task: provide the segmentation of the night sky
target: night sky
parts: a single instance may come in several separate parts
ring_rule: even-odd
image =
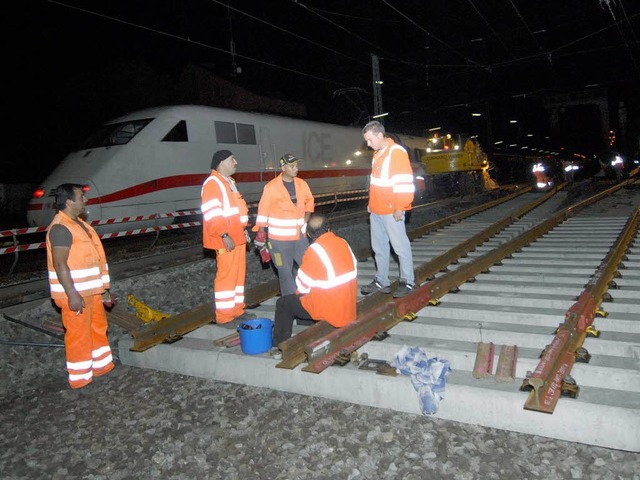
[[[615,106],[620,100],[627,104],[628,136],[638,135],[638,90],[640,83],[640,3],[627,0],[511,1],[447,0],[415,2],[392,0],[278,0],[257,2],[253,0],[81,1],[57,2],[38,0],[11,5],[18,12],[7,15],[5,71],[9,126],[9,151],[1,160],[6,181],[38,182],[91,130],[109,118],[147,106],[173,103],[171,88],[187,64],[199,65],[258,94],[305,103],[309,119],[361,126],[373,113],[371,53],[379,57],[384,110],[389,112],[387,128],[417,134],[437,125],[479,135],[486,144],[515,133],[508,119],[519,118],[520,135],[532,130],[539,137],[550,134],[548,112],[542,107],[546,95],[561,92],[577,92],[592,88],[605,88]],[[554,143],[597,150],[599,141],[589,142],[599,121],[589,109],[563,111],[562,130],[554,132]],[[479,121],[470,116],[476,110],[484,114]],[[230,53],[233,39],[235,56]]]

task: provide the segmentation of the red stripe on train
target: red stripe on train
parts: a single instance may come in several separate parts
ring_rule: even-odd
[[[209,174],[188,174],[159,178],[99,197],[89,199],[87,205],[101,204],[118,201],[164,190],[175,188],[201,186]],[[322,169],[324,170],[300,171],[299,177],[305,179],[331,178],[365,176],[370,174],[370,169],[351,169],[347,170],[337,169]],[[281,172],[239,172],[233,175],[238,183],[267,182]],[[44,209],[44,204],[29,204],[28,210],[33,211]]]

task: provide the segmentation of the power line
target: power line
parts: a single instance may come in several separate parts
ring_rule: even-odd
[[[316,80],[338,86],[345,87],[350,86],[338,81],[332,80],[269,62],[228,50],[223,48],[217,47],[201,42],[192,40],[188,37],[184,37],[128,21],[120,19],[119,18],[78,7],[54,0],[46,0],[50,3],[91,15],[99,17],[125,25],[153,33],[192,45],[242,58],[263,65],[299,75]]]
[[[481,68],[485,68],[487,66],[481,65],[459,52],[448,44],[418,24],[413,20],[398,9],[392,5],[386,0],[382,0],[386,5],[392,9],[401,16],[407,21],[416,27],[427,35],[446,47],[457,55],[464,59],[469,63]]]

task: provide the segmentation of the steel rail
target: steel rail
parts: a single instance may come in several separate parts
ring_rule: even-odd
[[[404,319],[411,320],[422,307],[439,304],[441,297],[447,293],[457,291],[458,287],[468,281],[473,281],[478,274],[485,272],[492,266],[528,245],[580,210],[622,188],[626,184],[620,184],[563,210],[549,219],[496,248],[479,257],[473,261],[424,284],[405,297],[396,299],[384,306],[385,318],[381,325],[379,319],[366,312],[354,322],[328,335],[326,339],[319,338],[314,344],[318,345],[328,341],[324,355],[309,359],[309,365],[302,370],[318,374],[334,363],[339,363],[357,349],[375,337],[381,337],[388,332],[381,327],[387,325],[391,327]],[[387,318],[391,303],[395,307],[393,318]]]
[[[582,347],[597,313],[607,315],[598,308],[606,296],[612,280],[620,268],[624,268],[622,262],[633,240],[637,234],[640,223],[640,208],[628,220],[624,228],[579,297],[577,301],[566,313],[564,322],[560,325],[551,343],[544,351],[539,363],[529,378],[524,383],[532,388],[524,406],[525,409],[552,414],[562,393],[563,387],[575,362],[579,360],[588,361],[590,356]]]
[[[207,303],[190,310],[171,317],[141,325],[130,332],[134,340],[134,344],[130,351],[141,352],[161,343],[172,343],[178,340],[188,333],[202,326],[215,321],[215,312],[212,303]],[[276,279],[248,290],[245,295],[248,305],[257,304],[276,295],[279,290],[279,285]]]
[[[282,342],[278,346],[282,352],[282,361],[277,364],[278,368],[292,369],[307,360],[307,345],[332,333],[335,329],[326,322],[321,321],[316,323],[293,337]],[[413,240],[444,227],[460,221],[481,212],[507,202],[531,190],[531,186],[483,205],[466,210],[435,221],[408,232],[409,239]],[[391,294],[385,294],[378,292],[367,296],[357,303],[358,317],[365,316],[368,312],[378,308],[391,300]],[[442,261],[440,257],[448,256],[446,253],[435,259],[433,265],[416,268],[416,281],[421,282],[429,275],[434,274],[440,270]],[[539,199],[529,204],[534,208],[556,193],[555,189]],[[357,258],[366,258],[370,256],[370,250],[363,247],[362,251],[354,252]],[[398,287],[398,281],[394,281],[391,286],[392,290]],[[472,251],[472,246],[467,246],[465,251]],[[523,211],[531,210],[524,207]]]

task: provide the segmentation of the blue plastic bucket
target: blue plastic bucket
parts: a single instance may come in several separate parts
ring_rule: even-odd
[[[241,351],[246,354],[260,354],[268,351],[272,346],[272,332],[274,324],[272,320],[264,318],[258,318],[256,319],[246,320],[240,323],[238,327],[238,331],[240,335]]]

